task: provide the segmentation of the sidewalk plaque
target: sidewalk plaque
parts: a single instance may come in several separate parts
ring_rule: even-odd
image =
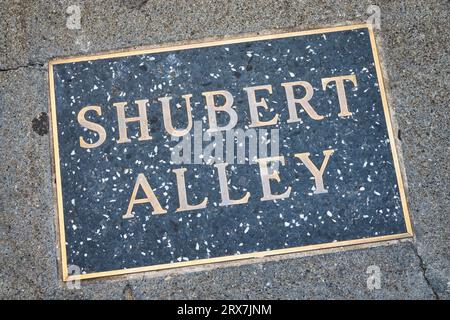
[[[366,24],[301,32],[233,39],[54,60],[49,63],[51,111],[63,280],[88,278],[265,256],[409,237],[412,233],[384,88],[372,30]],[[76,266],[82,274],[71,275],[69,266]]]

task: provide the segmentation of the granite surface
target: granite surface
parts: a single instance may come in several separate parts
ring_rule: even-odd
[[[317,2],[311,1],[214,1],[170,2],[130,1],[82,3],[81,30],[66,29],[66,8],[75,2],[13,1],[0,1],[0,107],[2,150],[0,154],[1,165],[0,220],[0,297],[5,299],[30,298],[331,298],[405,298],[448,299],[450,274],[449,257],[448,135],[448,114],[445,109],[449,102],[448,84],[449,78],[448,20],[449,5],[447,1],[381,1],[376,3],[381,8],[381,30],[376,32],[386,79],[390,106],[394,112],[407,180],[409,204],[416,234],[414,240],[395,241],[388,246],[339,250],[324,254],[299,254],[247,262],[237,262],[210,266],[83,281],[80,289],[69,289],[60,279],[57,245],[55,203],[53,185],[50,137],[48,131],[47,60],[59,56],[211,37],[231,36],[246,33],[302,30],[342,24],[366,22],[366,8],[373,3],[366,1],[351,1],[340,4],[330,1]],[[381,288],[373,291],[367,288],[367,267],[377,265],[381,272]]]
[[[79,265],[83,274],[305,246],[403,233],[407,233],[398,187],[368,29],[359,29],[150,54],[55,64],[53,68],[65,228],[66,247],[69,265]],[[191,121],[201,122],[203,136],[207,133],[208,111],[203,105],[202,92],[219,90],[229,91],[234,98],[234,107],[237,117],[233,130],[246,129],[255,138],[245,142],[227,140],[224,131],[219,131],[212,142],[196,139],[194,126],[188,131],[190,147],[184,164],[173,160],[172,153],[179,141],[172,139],[163,122],[164,115],[158,97],[171,97],[171,121],[186,129],[186,101],[182,102],[181,95],[190,93]],[[261,143],[276,140],[278,146],[270,150],[269,156],[282,156],[285,164],[279,167],[281,183],[271,183],[271,194],[284,194],[283,199],[263,200],[260,166],[251,157],[263,158],[268,156]],[[277,123],[249,129],[252,119],[244,87],[271,83],[271,95],[265,90],[259,90],[269,107],[261,116],[267,121],[277,114]],[[314,93],[309,104],[322,119],[314,119],[298,106],[292,116],[282,84],[294,83],[307,80]],[[165,213],[153,214],[155,204],[134,205],[132,217],[123,219],[139,175],[145,178]],[[316,166],[320,169],[325,150],[332,151],[323,173],[324,190],[316,190],[311,173],[294,154],[309,152]],[[126,117],[142,116],[134,101],[146,100],[145,120],[149,129],[138,121],[127,124],[128,143],[120,134],[116,104],[126,102]],[[321,78],[354,76],[354,85],[349,80],[344,84],[349,116],[340,116],[337,89],[322,88]],[[84,107],[100,106],[101,115],[91,111],[85,118],[105,128],[105,141],[96,147],[82,146],[80,137],[93,143],[100,139],[96,131],[86,129],[77,119]],[[215,163],[225,163],[230,192],[235,200],[248,192],[250,197],[241,204],[220,205],[223,199]],[[202,154],[203,161],[192,161],[195,149],[207,147],[211,143],[216,143],[216,152],[224,154],[214,159]],[[190,202],[205,203],[204,207],[177,212],[180,205],[179,190],[181,183]],[[257,156],[246,150],[249,160],[238,162],[239,151],[229,155],[230,146],[244,148],[252,143],[259,144]],[[173,169],[185,168],[185,183],[177,182]],[[217,123],[223,126],[231,121],[218,112]],[[296,85],[296,97],[305,96],[305,87]],[[153,139],[142,140],[144,127]],[[185,105],[179,109],[173,106],[178,103]]]

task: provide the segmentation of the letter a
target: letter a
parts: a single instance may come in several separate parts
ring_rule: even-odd
[[[151,203],[153,210],[152,214],[156,215],[157,214],[163,214],[168,212],[162,208],[160,204],[148,182],[144,174],[140,173],[138,176],[129,204],[126,214],[122,217],[125,219],[129,219],[134,217],[132,210],[135,204]],[[136,199],[137,193],[141,186],[146,196],[146,198]]]

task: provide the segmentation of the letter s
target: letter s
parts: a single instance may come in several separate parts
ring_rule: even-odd
[[[91,111],[95,111],[99,115],[101,115],[101,107],[97,106],[87,106],[82,108],[78,114],[77,119],[80,125],[97,133],[98,133],[99,137],[98,141],[94,143],[89,143],[85,142],[84,138],[80,136],[79,139],[81,148],[94,148],[100,146],[105,141],[106,137],[106,132],[104,128],[100,125],[96,123],[86,120],[85,116],[86,112]]]

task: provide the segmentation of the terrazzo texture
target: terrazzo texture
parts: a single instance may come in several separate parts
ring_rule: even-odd
[[[263,11],[255,3],[241,2],[212,3],[195,1],[190,7],[176,2],[172,4],[143,2],[98,5],[86,4],[83,8],[82,31],[65,29],[64,11],[69,2],[55,4],[19,2],[2,2],[2,32],[0,74],[0,91],[2,144],[1,163],[2,181],[0,226],[1,238],[0,283],[1,298],[116,298],[131,297],[140,298],[448,298],[449,265],[448,246],[449,241],[447,140],[449,135],[447,123],[448,84],[448,1],[400,2],[380,1],[382,16],[381,31],[377,32],[383,60],[383,68],[389,81],[387,85],[391,108],[395,111],[408,183],[409,202],[416,234],[415,242],[403,241],[389,246],[278,260],[266,260],[247,265],[234,264],[217,268],[185,270],[85,281],[80,290],[69,290],[60,280],[56,250],[54,194],[51,181],[50,137],[46,132],[45,116],[40,115],[47,112],[47,60],[56,56],[121,48],[129,46],[276,29],[290,30],[310,29],[347,22],[356,23],[366,21],[365,11],[370,2],[360,1],[337,5],[333,2],[324,2],[318,10],[316,2],[264,2]],[[367,266],[377,264],[382,272],[382,289],[371,291],[366,288]],[[172,19],[181,12],[190,19]],[[185,20],[198,21],[194,24],[185,24]]]
[[[361,29],[169,52],[54,65],[54,72],[65,229],[68,264],[80,266],[82,274],[202,259],[388,235],[406,233],[406,229],[390,147],[368,29]],[[225,89],[233,93],[238,120],[235,128],[248,129],[251,121],[244,87],[268,83],[272,85],[274,92],[265,99],[270,107],[260,118],[269,120],[276,113],[280,115],[276,125],[262,127],[265,131],[276,128],[279,136],[279,155],[285,156],[285,165],[280,167],[281,184],[271,183],[274,194],[283,193],[287,187],[291,188],[290,196],[283,200],[260,201],[264,195],[261,187],[259,167],[256,163],[237,164],[237,154],[232,162],[227,154],[229,189],[234,199],[248,191],[251,196],[246,204],[220,207],[221,197],[216,167],[211,163],[179,165],[171,160],[171,153],[178,142],[172,141],[162,122],[163,116],[158,97],[171,96],[174,103],[182,103],[181,95],[191,93],[193,121],[201,121],[204,135],[209,123],[201,92]],[[280,83],[307,81],[313,85],[314,95],[310,102],[318,114],[325,116],[323,120],[313,120],[298,106],[299,121],[291,123],[284,90]],[[141,141],[137,123],[127,125],[130,142],[119,143],[117,112],[114,103],[127,102],[126,117],[138,116],[134,100],[149,99],[146,110],[152,140]],[[122,217],[127,209],[138,174],[144,174],[167,214],[153,215],[151,205],[134,205],[134,218],[125,221]],[[322,150],[334,150],[323,178],[328,190],[327,194],[314,194],[315,189],[311,173],[293,154],[309,151],[318,168],[323,160]],[[107,138],[103,144],[95,148],[81,148],[79,136],[92,143],[98,139],[93,131],[87,130],[76,120],[80,110],[87,105],[102,106],[102,117],[92,111],[86,118],[105,127]],[[335,85],[322,91],[320,79],[328,77],[355,75],[357,86],[345,82],[351,116],[339,117],[339,105]],[[207,197],[207,208],[176,213],[179,203],[176,178],[171,169],[187,167],[185,175],[188,197],[197,204]],[[172,108],[173,122],[186,128],[185,106],[179,110]],[[219,125],[225,125],[229,120],[220,112],[218,118]],[[305,96],[304,88],[297,86],[295,96]],[[189,133],[192,144],[196,143],[193,128]],[[267,140],[276,139],[268,132]],[[223,135],[223,145],[229,143]]]

